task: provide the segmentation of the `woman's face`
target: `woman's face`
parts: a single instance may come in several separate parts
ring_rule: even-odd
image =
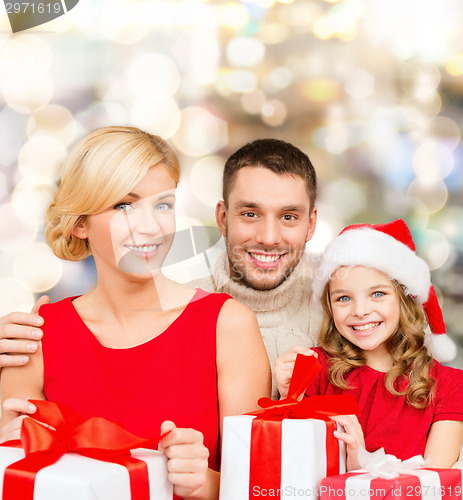
[[[97,268],[100,280],[103,273],[113,271],[117,269],[125,273],[150,276],[161,268],[172,244],[175,233],[175,182],[164,165],[158,164],[150,169],[140,183],[135,186],[126,196],[104,212],[87,217],[84,223],[85,236],[88,240]]]

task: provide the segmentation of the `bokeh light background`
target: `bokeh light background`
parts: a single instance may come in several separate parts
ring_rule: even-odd
[[[310,155],[320,179],[318,228],[307,250],[315,257],[344,225],[358,222],[383,223],[399,216],[409,223],[420,255],[429,263],[450,335],[463,347],[463,29],[463,1],[457,0],[268,0],[230,1],[83,0],[67,15],[36,28],[13,35],[2,3],[0,15],[0,316],[17,309],[28,310],[43,291],[55,300],[87,291],[96,281],[92,261],[65,263],[54,257],[42,238],[43,211],[54,194],[60,163],[75,141],[96,127],[114,124],[134,125],[165,137],[178,153],[184,173],[180,190],[183,210],[195,224],[214,225],[214,207],[220,196],[221,173],[226,156],[248,141],[262,137],[275,137],[290,141]],[[195,258],[176,275],[185,280],[194,277]],[[454,366],[463,367],[462,347]]]

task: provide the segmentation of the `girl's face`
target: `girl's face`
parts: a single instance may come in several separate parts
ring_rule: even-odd
[[[367,362],[378,357],[386,360],[390,359],[385,343],[397,329],[399,324],[400,308],[400,299],[393,283],[385,274],[375,269],[359,266],[351,268],[341,267],[332,275],[329,287],[329,294],[335,326],[341,335],[355,345],[365,351]]]
[[[83,234],[78,236],[87,238],[95,260],[100,280],[104,272],[114,272],[117,268],[124,273],[150,275],[161,268],[173,241],[175,233],[175,182],[161,163],[150,169],[140,183],[133,188],[126,196],[113,206],[101,213],[87,217],[83,224]]]

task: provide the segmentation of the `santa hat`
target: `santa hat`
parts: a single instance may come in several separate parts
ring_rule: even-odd
[[[416,255],[414,243],[409,229],[404,221],[399,219],[389,223],[373,225],[365,224],[351,225],[345,228],[328,246],[324,253],[314,281],[314,297],[319,302],[325,287],[334,272],[341,266],[353,267],[358,265],[377,269],[404,286],[406,293],[414,297],[424,308],[432,334],[426,336],[425,342],[432,356],[440,362],[446,362],[452,360],[456,355],[456,346],[447,335],[442,313],[433,287],[430,280],[430,271],[426,262]]]

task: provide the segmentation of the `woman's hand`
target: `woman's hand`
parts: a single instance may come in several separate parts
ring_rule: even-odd
[[[331,417],[332,420],[344,427],[344,433],[338,430],[334,431],[334,436],[346,444],[347,456],[347,471],[355,470],[360,468],[360,465],[358,461],[358,451],[360,447],[365,448],[364,436],[363,431],[356,415],[340,415]]]
[[[0,435],[0,443],[20,438],[22,422],[28,415],[35,413],[37,407],[25,399],[9,398],[4,401],[3,406],[3,417],[6,424],[1,428]]]
[[[316,355],[315,352],[308,348],[297,345],[291,348],[275,361],[275,375],[278,391],[282,399],[287,396],[292,375],[297,354],[312,355]]]
[[[168,479],[174,486],[174,493],[183,498],[207,498],[206,490],[208,489],[209,475],[218,474],[208,468],[208,460],[209,452],[203,443],[203,434],[193,429],[181,428],[177,428],[173,422],[169,421],[165,421],[161,426],[160,450],[164,452],[168,459],[167,467],[168,471]]]

